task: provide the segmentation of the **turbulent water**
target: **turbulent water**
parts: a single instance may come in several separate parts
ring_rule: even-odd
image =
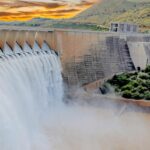
[[[56,55],[48,51],[48,53],[43,51],[36,53],[36,52],[28,54],[29,53],[19,55],[3,56],[0,61],[0,150],[31,150],[35,149],[48,150],[46,138],[42,131],[47,119],[50,109],[61,103],[63,94],[61,73],[61,69],[59,61]]]
[[[62,100],[63,96],[63,87],[61,73],[61,69],[58,57],[50,51],[45,52],[40,51],[32,53],[27,44],[25,48],[28,53],[23,53],[20,55],[2,56],[0,59],[0,150],[150,150],[150,117],[149,113],[145,113],[134,107],[129,110],[125,110],[127,106],[118,106],[109,102],[102,106],[102,97],[97,97],[86,95],[80,88],[73,100],[76,104],[69,103],[69,105],[63,104]],[[10,54],[10,49],[9,51],[6,46],[7,53]],[[21,52],[16,45],[17,52]]]

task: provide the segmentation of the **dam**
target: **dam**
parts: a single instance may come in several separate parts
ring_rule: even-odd
[[[60,55],[62,67],[63,67],[63,75],[64,81],[70,85],[77,85],[75,84],[83,85],[110,77],[114,74],[122,72],[131,71],[139,68],[143,69],[148,64],[150,64],[150,34],[131,33],[133,34],[126,33],[101,32],[93,31],[76,30],[54,29],[28,28],[26,27],[11,27],[11,29],[8,27],[0,27],[0,47],[2,54],[20,53],[15,51],[17,46],[20,51],[32,51],[37,50],[45,46],[49,47],[51,49],[58,55]]]
[[[145,111],[138,107],[130,105],[125,109],[128,104],[120,104],[107,100],[99,95],[89,95],[81,90],[76,93],[77,96],[72,100],[77,103],[68,105],[63,101],[65,100],[64,93],[63,78],[69,84],[74,85],[76,81],[81,85],[111,76],[110,74],[133,70],[137,67],[144,67],[149,61],[149,36],[145,35],[120,35],[112,33],[106,33],[65,30],[29,29],[11,28],[13,29],[1,29],[0,34],[0,123],[0,149],[5,150],[102,150],[118,150],[122,149],[129,150],[141,150],[150,148],[149,137],[150,139],[150,119],[149,110]]]

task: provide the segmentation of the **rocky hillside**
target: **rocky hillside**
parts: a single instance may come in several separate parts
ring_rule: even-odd
[[[116,21],[121,22],[131,22],[139,24],[142,30],[150,30],[150,0],[103,0],[102,2],[94,5],[90,8],[76,16],[72,21],[92,23],[100,24],[108,27],[111,21],[112,22]]]

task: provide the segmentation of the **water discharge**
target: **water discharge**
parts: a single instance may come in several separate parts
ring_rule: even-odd
[[[49,113],[50,107],[54,107],[57,103],[61,103],[63,94],[62,84],[61,71],[60,65],[57,56],[53,54],[49,51],[48,53],[40,51],[42,52],[35,53],[16,55],[7,56],[3,56],[0,61],[0,123],[0,149],[5,150],[31,150],[35,149],[46,150],[48,149],[45,136],[42,132],[42,128],[44,124],[45,124]]]
[[[115,104],[106,103],[105,105],[101,105],[100,101],[101,97],[90,96],[79,93],[77,93],[78,97],[74,98],[75,104],[65,104],[62,102],[63,96],[63,87],[61,73],[61,69],[58,57],[50,51],[45,52],[39,51],[19,55],[3,56],[0,61],[0,150],[144,150],[150,149],[150,114],[140,111],[134,107],[130,110],[119,111],[123,108]],[[26,45],[26,49],[28,49],[28,45]],[[46,44],[44,49],[47,49]]]

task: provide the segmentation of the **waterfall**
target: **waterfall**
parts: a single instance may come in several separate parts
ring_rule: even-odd
[[[62,82],[60,62],[58,56],[51,51],[44,42],[42,49],[38,49],[36,53],[37,45],[35,45],[32,51],[24,53],[19,53],[20,49],[16,42],[15,51],[20,54],[9,53],[10,49],[7,44],[6,44],[4,53],[11,54],[10,56],[6,55],[1,56],[0,61],[0,150],[45,150],[49,149],[46,142],[46,138],[42,131],[47,119],[48,115],[53,107],[61,103],[63,94]],[[29,46],[26,42],[24,50],[28,50]]]

